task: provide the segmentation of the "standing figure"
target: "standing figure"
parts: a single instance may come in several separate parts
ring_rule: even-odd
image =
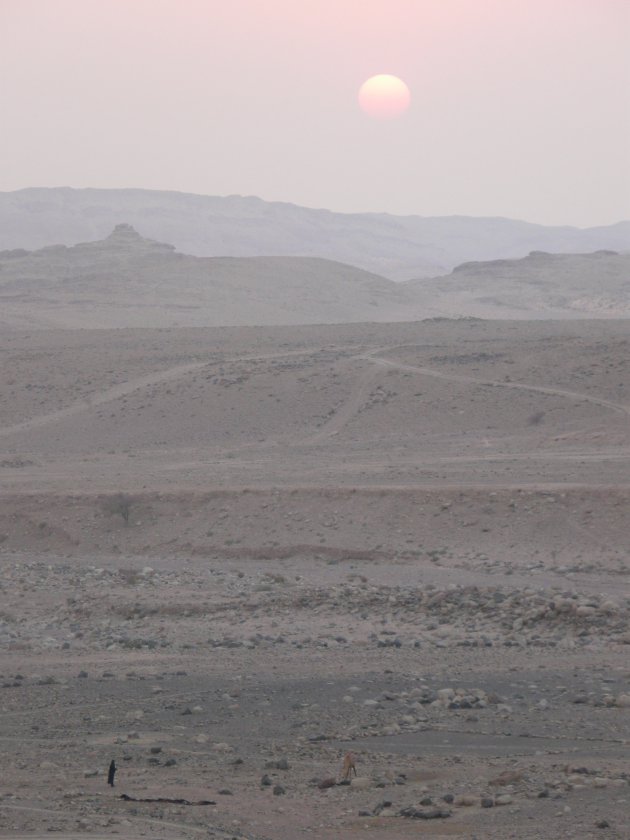
[[[114,788],[114,778],[117,768],[113,758],[109,766],[108,775],[108,784]]]

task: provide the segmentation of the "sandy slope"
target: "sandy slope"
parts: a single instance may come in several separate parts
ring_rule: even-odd
[[[5,485],[27,486],[30,480],[52,486],[65,469],[79,487],[83,478],[123,489],[146,485],[132,477],[150,470],[150,484],[205,486],[210,468],[216,482],[242,485],[263,483],[318,484],[535,483],[612,484],[623,476],[628,449],[628,330],[625,322],[524,323],[440,320],[401,325],[356,325],[270,329],[63,332],[7,333],[3,341],[3,392],[1,440],[5,459],[31,460],[34,465],[12,469]]]

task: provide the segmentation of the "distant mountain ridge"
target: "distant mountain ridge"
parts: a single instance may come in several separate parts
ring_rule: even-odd
[[[345,214],[242,196],[216,197],[174,192],[133,189],[78,189],[64,188],[36,188],[0,193],[0,249],[37,249],[54,242],[72,246],[83,241],[104,239],[117,223],[128,222],[153,240],[172,243],[179,251],[196,256],[313,256],[345,263],[397,281],[442,275],[464,262],[520,258],[535,250],[568,253],[609,249],[617,251],[630,250],[630,221],[594,228],[551,227],[502,218],[396,216],[372,213]]]
[[[176,251],[173,246],[141,236],[130,224],[122,223],[104,239],[70,246],[52,245],[33,251],[18,248],[0,251],[0,328],[71,328],[253,326],[416,321],[428,318],[460,317],[530,319],[551,318],[630,318],[630,256],[602,250],[588,254],[550,254],[536,251],[523,259],[465,263],[446,276],[398,283],[347,264],[315,257],[195,257]]]
[[[505,259],[483,262],[468,262],[456,267],[451,274],[440,277],[411,281],[402,285],[439,309],[445,308],[478,317],[501,318],[501,311],[505,312],[505,317],[587,317],[626,318],[630,316],[630,254],[620,254],[610,250],[599,250],[592,253],[578,254],[552,254],[540,251],[531,252],[527,257],[516,260]]]
[[[196,257],[176,252],[173,246],[142,237],[130,224],[122,223],[103,240],[70,246],[54,245],[33,251],[14,249],[0,251],[0,325],[10,328],[83,328],[276,325],[415,320],[433,312],[420,307],[417,298],[402,285],[352,266],[315,257]]]

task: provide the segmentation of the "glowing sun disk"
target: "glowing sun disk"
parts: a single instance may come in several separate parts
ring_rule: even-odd
[[[371,117],[379,119],[391,119],[399,116],[406,111],[409,106],[411,98],[409,88],[400,78],[387,74],[380,74],[367,79],[359,89],[358,98],[359,104],[362,110]]]

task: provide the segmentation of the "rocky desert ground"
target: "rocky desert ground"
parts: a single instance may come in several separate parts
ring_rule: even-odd
[[[630,329],[627,321],[494,321],[436,318],[412,323],[274,327],[50,330],[6,327],[0,336],[0,749],[0,838],[68,837],[293,839],[452,837],[476,839],[630,838],[630,606],[628,525],[630,433]],[[355,756],[356,774],[343,784],[342,761],[348,750]],[[117,764],[114,788],[106,783],[110,761]]]

